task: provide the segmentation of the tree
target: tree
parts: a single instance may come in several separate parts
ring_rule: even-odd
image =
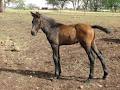
[[[52,5],[53,7],[53,8],[59,4],[58,1],[59,0],[46,0],[48,4]]]
[[[83,9],[86,10],[87,10],[88,6],[90,0],[82,0],[83,4]]]
[[[52,8],[56,7],[54,6],[59,7],[63,9],[68,0],[46,0],[48,4],[50,4],[54,7]]]
[[[103,4],[104,3],[106,8],[109,9],[114,10],[116,12],[120,4],[120,0],[103,0]]]
[[[11,1],[11,3],[15,3],[17,6],[17,8],[23,8],[25,6],[24,1],[26,0],[0,0],[0,12],[3,12],[5,9],[7,3],[8,5]]]
[[[67,3],[69,3],[67,1],[69,0],[58,0],[58,3],[61,9],[62,8],[63,9],[66,4]]]
[[[80,5],[80,1],[83,1],[81,0],[69,0],[72,4],[75,11]]]
[[[16,0],[5,0],[5,2],[9,4],[11,1],[12,3],[18,1]]]
[[[101,0],[93,0],[93,9],[95,12],[98,11],[99,6],[100,8]]]
[[[16,8],[19,9],[24,9],[25,7],[25,2],[24,4],[25,0],[16,0],[15,3],[17,4]]]
[[[86,11],[89,7],[90,11],[98,11],[98,9],[102,8],[102,1],[104,0],[82,0],[83,4],[84,11],[85,9]]]
[[[5,1],[4,0],[0,0],[0,12],[4,12],[4,3]]]
[[[6,7],[6,3],[12,2],[16,0],[0,0],[0,12],[3,12],[4,11]]]

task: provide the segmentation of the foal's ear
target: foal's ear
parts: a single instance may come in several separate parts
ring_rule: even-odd
[[[36,12],[36,15],[39,17],[42,15],[38,12]]]
[[[30,12],[33,17],[38,18],[41,16],[36,13]]]
[[[34,14],[36,13],[30,12],[33,17],[37,16]]]

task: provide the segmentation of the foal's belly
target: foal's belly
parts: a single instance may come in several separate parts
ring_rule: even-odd
[[[63,42],[59,45],[71,45],[79,42],[77,41],[72,41],[74,42],[70,41],[67,41]]]
[[[58,44],[63,45],[69,45],[74,44],[78,42],[77,38],[71,35],[67,36],[63,36],[59,39],[60,43]]]

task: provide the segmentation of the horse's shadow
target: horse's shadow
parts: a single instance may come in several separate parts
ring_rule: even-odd
[[[40,71],[27,70],[15,69],[1,68],[0,69],[0,73],[2,71],[7,72],[20,74],[26,76],[30,76],[39,78],[48,79],[55,76],[54,75],[54,74],[46,72]]]
[[[100,39],[107,42],[112,42],[118,44],[120,44],[120,39],[117,39],[105,38]]]
[[[1,68],[0,67],[0,72],[3,72],[1,71],[6,72],[15,73],[20,74],[26,76],[30,76],[44,79],[52,81],[53,80],[54,80],[55,75],[51,73],[47,72],[39,71],[27,70],[15,69]],[[83,77],[69,76],[61,76],[60,80],[74,80],[82,82],[85,82],[83,81],[87,78]]]

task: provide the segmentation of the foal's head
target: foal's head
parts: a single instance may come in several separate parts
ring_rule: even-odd
[[[31,14],[33,18],[32,23],[32,28],[31,33],[34,37],[36,35],[39,29],[42,29],[43,32],[49,31],[47,30],[50,29],[52,27],[56,26],[57,24],[55,20],[46,16],[43,15],[38,12],[35,13],[31,12]]]
[[[31,14],[33,18],[32,23],[32,27],[31,34],[34,36],[37,34],[38,30],[42,28],[42,15],[41,14],[37,12],[35,13],[31,12]]]

